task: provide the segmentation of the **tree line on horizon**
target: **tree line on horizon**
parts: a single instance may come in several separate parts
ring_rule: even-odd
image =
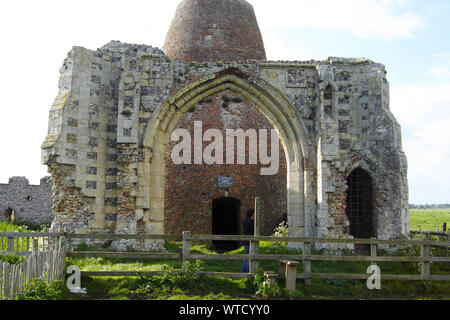
[[[450,204],[446,203],[447,204],[422,204],[418,205],[414,204],[410,204],[409,207],[411,209],[446,209],[450,208]]]

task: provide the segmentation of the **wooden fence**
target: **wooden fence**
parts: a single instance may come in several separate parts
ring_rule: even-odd
[[[0,233],[0,240],[5,236],[7,237],[9,250],[5,252],[0,252],[3,255],[13,255],[26,257],[24,262],[17,264],[11,264],[0,261],[0,299],[10,299],[15,297],[31,286],[32,280],[38,278],[48,282],[58,279],[63,280],[65,275],[65,245],[62,241],[61,237],[56,238],[50,234],[46,234],[45,237],[39,237],[34,233],[32,238],[28,235],[24,239],[23,234],[15,233]],[[23,251],[27,246],[23,243],[33,244],[33,251],[29,252]],[[22,250],[15,253],[11,248]],[[39,244],[46,245],[40,247]]]
[[[436,232],[417,230],[419,231],[413,230],[415,231],[410,231],[410,235],[414,236],[415,235],[419,235],[429,239],[432,237],[438,237],[448,239],[446,240],[450,239],[450,231],[445,231],[447,232],[441,231],[436,231]]]
[[[308,284],[314,278],[327,279],[368,279],[368,274],[312,273],[312,265],[313,261],[331,261],[366,262],[370,265],[382,262],[412,262],[421,264],[421,273],[414,275],[394,275],[382,274],[381,279],[388,280],[421,280],[426,281],[441,280],[450,281],[450,275],[432,275],[430,266],[432,262],[450,263],[450,257],[433,257],[431,247],[450,247],[450,242],[446,241],[416,240],[341,239],[301,238],[286,238],[255,236],[243,236],[235,235],[229,236],[207,235],[192,235],[188,232],[183,232],[182,240],[183,248],[181,253],[168,253],[126,252],[67,252],[68,257],[93,257],[116,258],[149,259],[174,260],[181,260],[184,269],[187,261],[194,260],[250,260],[250,272],[246,274],[240,273],[208,272],[200,272],[208,276],[219,277],[246,278],[252,277],[259,271],[258,262],[270,260],[280,261],[284,263],[288,261],[295,261],[302,262],[303,270],[295,275],[297,279],[305,279]],[[192,254],[190,250],[192,242],[215,241],[243,241],[244,239],[250,242],[250,254]],[[354,255],[349,256],[328,254],[322,255],[312,254],[313,244],[339,244],[344,245],[361,244],[370,246],[370,256]],[[300,243],[303,250],[298,254],[259,254],[259,243],[262,241]],[[68,239],[99,240],[97,239],[110,240],[129,239],[140,240],[151,239],[176,240],[181,238],[172,236],[122,235],[73,235],[68,235]],[[420,256],[379,256],[379,246],[419,246],[421,250]],[[156,271],[141,272],[131,271],[102,271],[86,272],[81,273],[87,276],[142,276],[160,274]],[[281,271],[279,277],[286,277]]]
[[[450,258],[443,256],[433,256],[432,247],[450,247],[450,241],[432,240],[389,240],[367,239],[333,239],[311,238],[287,238],[256,236],[231,235],[226,236],[212,235],[192,235],[188,232],[183,232],[182,237],[166,235],[123,235],[101,234],[61,234],[39,233],[32,234],[24,233],[0,233],[0,243],[4,237],[7,243],[5,252],[13,252],[17,250],[19,255],[31,257],[21,266],[2,266],[2,273],[10,275],[2,278],[9,279],[8,283],[1,286],[5,296],[13,296],[28,284],[33,277],[42,277],[50,280],[55,278],[64,277],[65,256],[78,258],[87,257],[173,260],[181,262],[184,271],[188,261],[197,260],[219,260],[236,261],[249,260],[250,269],[248,273],[216,272],[198,272],[202,274],[213,277],[250,278],[260,271],[259,261],[280,261],[280,271],[275,277],[288,279],[287,269],[291,270],[290,275],[297,279],[304,279],[307,284],[311,283],[311,279],[368,279],[368,274],[318,273],[312,272],[312,266],[317,261],[366,262],[368,266],[382,262],[405,262],[418,263],[422,266],[419,274],[397,275],[381,274],[381,280],[450,281],[450,275],[431,274],[431,263],[445,263],[450,264]],[[178,253],[131,252],[85,251],[71,251],[71,242],[75,241],[79,243],[93,241],[101,242],[108,240],[131,240],[142,241],[147,240],[182,241],[182,251]],[[249,254],[196,254],[190,252],[193,243],[211,241],[249,241],[250,245]],[[322,255],[313,253],[314,246],[326,244],[332,244],[344,247],[357,244],[366,245],[371,249],[367,255],[335,255],[328,253]],[[260,254],[259,245],[261,241],[296,243],[303,249],[293,254]],[[161,274],[161,271],[82,271],[83,276],[144,276]],[[417,246],[421,248],[419,256],[380,255],[380,246],[391,247],[408,247]],[[53,248],[56,243],[61,243],[61,239],[65,239],[67,252],[60,246],[56,254]],[[33,270],[32,276],[26,276]],[[297,265],[302,269],[297,272]],[[26,248],[34,250],[26,252]],[[50,262],[44,267],[46,260]]]
[[[0,255],[3,255],[13,253],[17,256],[23,257],[31,255],[32,252],[39,251],[45,251],[49,250],[54,242],[60,238],[61,234],[55,233],[27,232],[5,232],[0,234]]]
[[[410,234],[411,238],[415,236],[419,236],[424,238],[427,240],[437,239],[438,240],[444,240],[448,242],[450,241],[450,231],[447,231],[446,223],[445,225],[444,223],[443,231],[429,232],[431,231],[423,231],[419,229],[418,231],[410,231]],[[450,255],[450,246],[447,246],[446,251],[446,256],[449,257]]]

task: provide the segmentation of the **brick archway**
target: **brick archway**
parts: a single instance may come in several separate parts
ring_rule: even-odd
[[[141,142],[146,151],[146,159],[150,160],[144,165],[142,174],[138,176],[139,195],[137,199],[137,210],[143,210],[148,234],[164,234],[164,205],[165,167],[164,156],[171,135],[182,115],[190,110],[197,104],[214,94],[228,89],[247,99],[266,116],[278,133],[285,152],[287,167],[288,220],[291,236],[308,236],[312,234],[312,219],[315,215],[316,205],[316,192],[314,188],[315,166],[315,154],[307,137],[306,130],[296,109],[278,89],[261,79],[251,80],[243,73],[236,69],[228,69],[193,83],[163,103],[159,109],[155,111]]]

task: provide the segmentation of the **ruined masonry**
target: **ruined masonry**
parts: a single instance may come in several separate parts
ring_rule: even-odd
[[[40,185],[30,185],[28,180],[24,177],[11,177],[8,184],[0,184],[0,219],[10,219],[14,211],[14,221],[34,226],[49,225],[54,218],[52,210],[52,181],[50,177],[41,178]]]
[[[179,5],[162,50],[150,46],[129,44],[114,41],[95,51],[75,46],[69,53],[60,71],[59,92],[50,110],[48,134],[42,146],[42,159],[53,179],[53,208],[55,216],[51,229],[79,233],[100,232],[122,234],[176,234],[188,230],[194,233],[225,233],[220,221],[232,221],[228,232],[240,234],[240,221],[257,196],[261,197],[263,234],[270,234],[286,213],[291,236],[330,237],[397,238],[409,232],[407,161],[402,149],[400,126],[389,109],[389,86],[384,65],[365,59],[331,57],[323,61],[267,61],[263,43],[252,5],[242,0],[184,0]],[[227,129],[275,128],[279,134],[282,147],[279,174],[263,178],[259,173],[260,165],[174,165],[169,156],[174,145],[170,137],[176,127],[192,130],[194,121],[204,121],[204,130],[215,128],[223,132]],[[117,250],[125,250],[129,247],[159,249],[160,242],[139,243],[122,241],[112,244]],[[218,187],[218,177],[233,177],[233,186],[227,189]]]

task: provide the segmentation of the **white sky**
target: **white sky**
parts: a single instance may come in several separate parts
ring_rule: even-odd
[[[295,60],[322,59],[340,52],[349,57],[359,57],[362,53],[369,58],[380,57],[390,73],[392,110],[402,126],[404,135],[404,148],[409,159],[410,195],[412,203],[450,202],[449,162],[450,120],[450,45],[430,46],[423,41],[438,36],[432,26],[440,21],[436,17],[447,9],[445,0],[436,0],[424,8],[423,2],[415,0],[277,0],[249,0],[255,8],[269,60]],[[76,45],[95,50],[112,40],[156,46],[161,48],[168,28],[179,0],[156,1],[152,0],[81,0],[75,1],[57,0],[15,0],[0,2],[0,29],[2,33],[0,56],[0,91],[1,95],[0,138],[0,183],[7,183],[9,176],[26,176],[34,185],[46,174],[46,166],[40,165],[40,147],[47,131],[48,112],[58,90],[59,69],[70,48]],[[410,50],[419,65],[428,58],[429,65],[413,72],[413,67],[395,48]],[[440,32],[450,34],[450,26],[447,22],[446,29],[439,28]]]

